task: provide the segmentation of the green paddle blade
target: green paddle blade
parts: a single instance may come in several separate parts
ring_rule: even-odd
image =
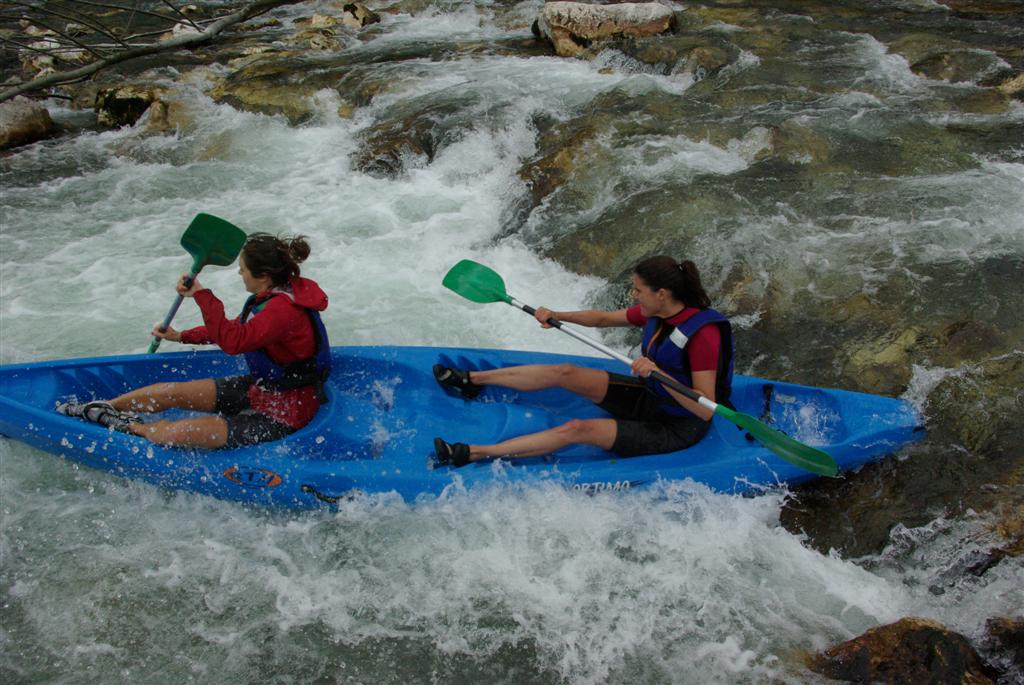
[[[750,416],[730,409],[719,404],[714,412],[745,430],[759,442],[783,459],[794,465],[823,476],[834,477],[838,474],[837,464],[831,456],[821,450],[802,443]]]
[[[205,265],[227,266],[235,261],[247,237],[241,229],[226,221],[210,214],[200,213],[192,221],[182,236],[181,245],[193,258],[193,272],[198,272]]]
[[[471,301],[479,303],[506,302],[511,304],[512,298],[507,294],[504,282],[501,276],[490,268],[471,260],[462,260],[450,269],[444,278],[442,284],[458,294]]]

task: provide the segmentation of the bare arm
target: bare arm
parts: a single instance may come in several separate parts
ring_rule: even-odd
[[[603,327],[626,326],[631,325],[626,317],[626,309],[613,311],[593,310],[569,311],[562,312],[550,310],[540,306],[536,311],[535,317],[545,329],[551,326],[546,323],[548,318],[554,318],[560,321],[588,327]]]
[[[713,370],[709,371],[697,371],[692,373],[693,389],[711,401],[715,401],[715,392],[717,372]],[[711,410],[683,396],[667,386],[663,386],[681,406],[706,421],[710,420],[715,413]]]

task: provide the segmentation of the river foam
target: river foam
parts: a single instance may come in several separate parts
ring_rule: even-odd
[[[691,483],[671,483],[643,492],[586,494],[506,484],[496,463],[494,488],[466,493],[456,480],[441,499],[410,503],[388,496],[350,501],[337,510],[295,515],[264,511],[120,480],[6,440],[0,442],[0,585],[4,593],[0,654],[14,681],[161,682],[266,682],[270,676],[328,682],[821,682],[803,669],[802,655],[906,615],[931,615],[977,638],[984,620],[1004,606],[1021,606],[1019,564],[994,569],[986,579],[960,586],[949,580],[960,542],[983,549],[987,519],[948,522],[940,510],[929,527],[895,530],[887,551],[856,562],[814,549],[778,523],[784,492],[749,498],[716,495]],[[151,135],[138,126],[61,138],[6,153],[0,246],[0,360],[6,363],[144,351],[150,329],[171,304],[175,279],[190,263],[176,241],[196,212],[212,212],[250,231],[305,233],[314,250],[303,270],[331,294],[326,320],[333,344],[461,345],[586,353],[590,350],[502,304],[472,305],[440,286],[447,268],[468,257],[495,268],[520,300],[561,310],[581,307],[610,284],[540,257],[522,236],[504,234],[503,211],[527,190],[517,171],[536,151],[535,115],[568,121],[603,92],[684,97],[691,79],[644,72],[616,53],[597,63],[541,57],[407,60],[393,70],[390,86],[346,119],[333,90],[318,93],[315,117],[302,125],[213,103],[197,84],[177,93],[191,120],[171,135]],[[747,263],[751,296],[782,287],[782,298],[825,300],[876,289],[908,273],[914,296],[934,286],[929,269],[956,259],[969,266],[1021,253],[1024,165],[1001,158],[982,160],[975,169],[902,178],[852,176],[826,199],[843,201],[826,212],[799,194],[736,217],[689,245],[707,272],[727,274],[733,263]],[[453,92],[473,97],[475,121],[428,163],[414,159],[393,179],[355,172],[351,159],[366,131],[398,105]],[[875,40],[846,34],[822,56],[866,73],[856,87],[811,103],[802,115],[828,132],[870,130],[928,85]],[[612,151],[613,168],[647,184],[743,174],[768,142],[761,120],[723,146],[675,135],[633,141]],[[350,48],[369,52],[405,42],[526,35],[496,27],[487,6],[384,19],[380,42]],[[534,211],[525,231],[591,218],[619,202],[616,177],[595,179],[570,215]],[[245,295],[234,267],[206,269],[200,277],[237,312]],[[920,406],[951,369],[918,368],[907,396]],[[763,60],[748,51],[721,73],[721,84],[751,76]],[[186,302],[175,325],[198,324],[195,307]],[[528,1],[517,11],[531,17],[541,3]],[[396,379],[380,379],[382,402]],[[626,66],[625,72],[601,73],[601,65]]]

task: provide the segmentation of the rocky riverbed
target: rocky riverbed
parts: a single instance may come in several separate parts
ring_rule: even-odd
[[[210,46],[127,62],[59,90],[81,115],[54,116],[22,99],[0,105],[0,127],[6,147],[41,143],[127,125],[154,137],[184,135],[204,124],[187,93],[198,89],[213,101],[243,111],[284,118],[297,129],[318,121],[327,100],[337,117],[360,118],[371,103],[394,101],[363,128],[348,161],[357,171],[384,179],[402,178],[428,166],[485,122],[499,128],[521,114],[482,85],[434,90],[410,98],[394,76],[404,70],[476,58],[484,74],[491,59],[542,58],[591,61],[609,80],[623,74],[668,78],[673,87],[649,87],[635,80],[558,111],[533,111],[534,150],[522,158],[495,241],[514,239],[572,271],[607,281],[589,305],[624,305],[631,265],[646,254],[665,253],[696,258],[719,306],[737,320],[738,368],[746,373],[912,398],[927,418],[928,437],[899,455],[833,481],[820,480],[792,491],[782,513],[783,524],[815,549],[867,561],[901,546],[900,530],[922,530],[937,520],[978,519],[969,553],[951,550],[937,595],[967,586],[984,593],[986,574],[1003,564],[1021,572],[1024,547],[1024,390],[1024,60],[1024,6],[1013,0],[731,1],[577,7],[572,3],[492,2],[479,4],[494,34],[432,33],[421,40],[390,41],[390,21],[459,12],[458,4],[413,0],[395,3],[305,3],[254,19]],[[976,678],[1021,682],[1021,606],[1009,606],[981,633],[969,636],[984,658],[951,659]],[[836,666],[834,660],[814,662],[829,677],[914,682],[929,666],[875,672]],[[43,64],[4,52],[3,80],[32,78]],[[929,624],[894,629],[920,651],[942,630]],[[232,154],[225,140],[196,153],[211,160]]]

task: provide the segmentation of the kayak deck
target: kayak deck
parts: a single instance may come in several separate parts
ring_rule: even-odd
[[[607,416],[594,404],[559,388],[529,393],[490,386],[473,402],[450,394],[437,385],[430,370],[434,362],[466,369],[485,369],[519,364],[568,362],[618,372],[624,367],[613,360],[521,351],[422,347],[333,347],[333,370],[326,388],[329,399],[310,424],[283,440],[240,449],[190,450],[164,447],[53,411],[56,401],[106,399],[147,384],[244,374],[244,361],[214,350],[69,360],[0,367],[0,433],[86,465],[167,488],[188,490],[226,499],[293,508],[315,507],[360,492],[396,492],[408,500],[439,494],[457,479],[467,486],[494,480],[497,468],[507,480],[550,479],[581,490],[625,489],[665,479],[692,479],[724,493],[802,481],[816,477],[780,459],[725,419],[716,416],[706,437],[693,448],[673,453],[624,459],[591,446],[575,445],[546,457],[474,463],[460,469],[433,466],[433,437],[469,443],[490,443],[559,425],[571,419]],[[805,443],[826,450],[844,471],[891,453],[922,436],[921,419],[909,404],[897,399],[736,376],[732,400],[736,408]],[[162,413],[158,418],[175,418],[187,414],[177,410]]]

